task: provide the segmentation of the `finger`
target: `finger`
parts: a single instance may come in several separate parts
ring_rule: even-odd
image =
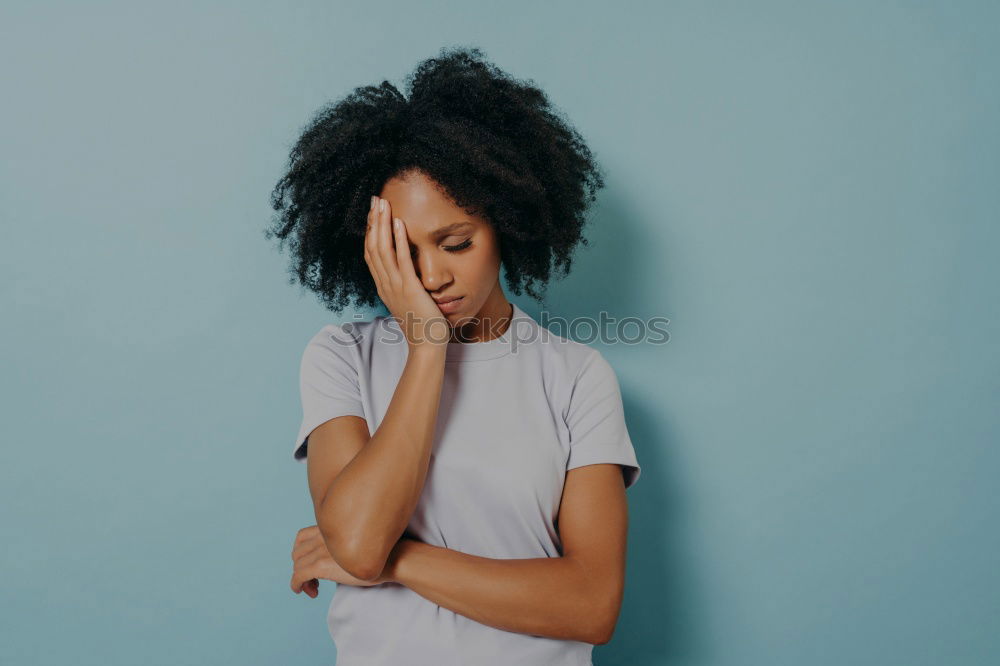
[[[296,560],[297,552],[301,550],[301,546],[305,539],[303,531],[299,529],[293,542],[293,546],[291,552],[291,559]]]
[[[321,549],[315,548],[303,554],[297,565],[301,567],[313,567],[319,564],[330,556],[325,546]]]
[[[381,257],[378,248],[378,227],[377,202],[375,207],[369,211],[368,220],[368,227],[366,233],[366,249],[368,262],[377,286],[381,289],[388,279],[383,267]]]
[[[307,557],[312,556],[321,549],[326,550],[325,541],[321,538],[309,537],[296,544],[292,552],[292,560],[298,562]]]
[[[293,561],[297,565],[312,554],[315,550],[314,547],[309,544],[301,544],[293,551],[292,556]]]
[[[409,246],[408,237],[403,221],[398,218],[394,218],[394,226],[395,240],[397,263],[399,267],[401,277],[403,280],[416,279],[416,273]]]
[[[389,286],[398,283],[399,273],[393,250],[393,240],[391,230],[391,208],[387,199],[381,199],[377,225],[378,245],[382,268],[389,281]]]
[[[311,565],[299,563],[294,568],[290,584],[292,591],[297,594],[302,592],[308,585],[310,580],[316,580],[316,576],[313,572],[314,570]]]

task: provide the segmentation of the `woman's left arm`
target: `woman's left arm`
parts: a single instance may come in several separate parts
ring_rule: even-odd
[[[600,644],[609,642],[613,634],[623,600],[628,512],[621,467],[616,464],[590,464],[567,471],[557,526],[563,546],[563,556],[522,559],[497,559],[476,556],[406,538],[400,539],[390,556],[381,580],[398,582],[439,605],[484,624],[509,631]]]

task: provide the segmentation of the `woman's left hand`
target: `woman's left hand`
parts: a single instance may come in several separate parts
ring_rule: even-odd
[[[312,525],[298,531],[293,545],[292,556],[294,567],[290,585],[293,592],[297,594],[303,591],[309,596],[315,599],[318,595],[319,579],[327,579],[338,583],[359,586],[373,586],[389,581],[384,575],[371,581],[356,578],[348,573],[333,559],[317,526]]]

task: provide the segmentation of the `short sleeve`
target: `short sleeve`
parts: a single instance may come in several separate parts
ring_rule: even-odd
[[[330,324],[326,326],[310,340],[302,354],[300,368],[300,393],[303,416],[293,451],[293,459],[304,463],[307,456],[308,436],[316,427],[333,418],[345,415],[365,416],[361,395],[355,352],[356,339],[339,325]]]
[[[597,463],[617,463],[621,465],[626,489],[638,480],[641,470],[625,422],[623,405],[618,380],[612,367],[597,349],[593,349],[578,374],[571,391],[570,403],[566,415],[566,422],[570,436],[570,450],[566,470]]]

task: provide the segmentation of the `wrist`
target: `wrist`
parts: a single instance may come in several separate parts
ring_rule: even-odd
[[[418,362],[426,361],[430,363],[437,363],[447,357],[447,343],[429,343],[425,342],[417,344],[410,344],[408,350],[408,355],[418,360]]]
[[[407,554],[412,552],[415,547],[419,547],[420,542],[414,539],[402,536],[391,550],[382,574],[383,582],[391,582],[403,584],[404,570],[402,566],[406,558]]]

